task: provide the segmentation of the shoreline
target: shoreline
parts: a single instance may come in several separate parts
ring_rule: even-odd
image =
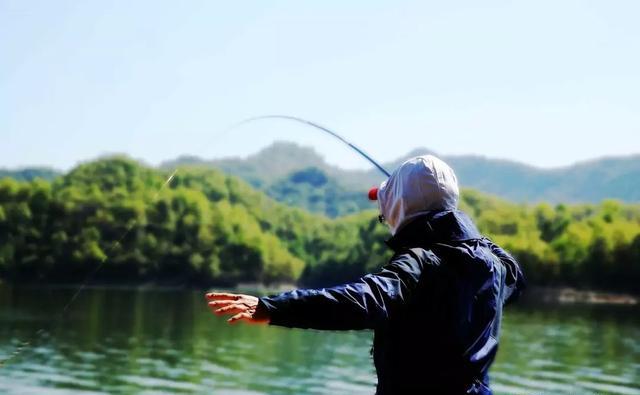
[[[519,300],[526,304],[532,303],[539,304],[558,304],[562,305],[575,304],[600,305],[640,305],[640,295],[628,293],[596,290],[582,290],[565,286],[552,287],[546,286],[529,286]],[[305,286],[291,283],[281,283],[267,284],[251,282],[232,284],[182,284],[156,283],[152,282],[146,283],[104,283],[86,284],[85,289],[153,290],[160,291],[193,290],[207,291],[216,289],[228,291],[245,292],[252,291],[263,295],[283,292],[299,288],[305,288]],[[12,283],[0,280],[0,286],[22,288],[76,289],[82,285],[74,283],[50,283],[46,284],[30,283]]]
[[[290,283],[274,284],[252,283],[240,283],[233,285],[227,283],[217,284],[199,284],[195,283],[183,284],[175,284],[158,282],[136,283],[119,283],[99,282],[83,285],[80,283],[51,283],[19,282],[13,283],[0,280],[0,286],[5,287],[28,289],[60,289],[75,290],[81,287],[85,289],[97,290],[104,289],[120,290],[163,291],[177,291],[181,290],[206,291],[216,290],[241,292],[254,291],[265,294],[283,292],[302,287],[302,286]]]
[[[522,299],[525,303],[559,304],[563,305],[572,304],[603,305],[638,305],[640,302],[640,295],[635,295],[627,293],[593,290],[581,290],[570,287],[554,287],[532,286],[524,291]]]

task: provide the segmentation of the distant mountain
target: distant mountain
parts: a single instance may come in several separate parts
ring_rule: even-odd
[[[442,156],[454,168],[462,186],[472,188],[517,202],[586,203],[594,203],[607,199],[616,199],[627,202],[640,202],[640,155],[635,155],[595,159],[560,168],[543,169],[512,161],[492,159],[480,156],[463,155],[465,156]]]
[[[543,169],[513,161],[493,159],[474,155],[439,156],[453,167],[463,187],[475,189],[517,202],[536,202],[565,203],[598,202],[604,199],[617,199],[627,202],[640,202],[640,155],[596,159],[561,168]],[[376,170],[346,170],[327,164],[321,155],[311,148],[285,142],[277,142],[246,159],[234,158],[207,161],[196,157],[182,157],[170,162],[165,162],[162,167],[174,167],[178,165],[188,165],[211,166],[241,177],[278,200],[332,216],[353,212],[371,206],[362,197],[370,187],[381,182],[385,177]],[[383,166],[391,171],[409,157],[434,152],[421,147]]]
[[[194,156],[182,156],[175,160],[165,162],[161,164],[161,168],[174,168],[180,165],[202,165],[216,167],[227,173],[239,176],[255,186],[262,188],[270,185],[278,179],[286,177],[293,172],[309,168],[316,168],[326,172],[331,167],[324,160],[313,148],[303,147],[293,143],[283,142],[277,142],[254,154],[249,156],[245,159],[237,158],[228,158],[208,161]]]
[[[44,167],[30,167],[16,170],[0,169],[0,179],[5,178],[12,178],[21,181],[31,181],[37,178],[48,180],[52,180],[62,174],[56,170],[50,168]]]

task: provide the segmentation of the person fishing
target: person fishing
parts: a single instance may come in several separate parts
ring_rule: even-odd
[[[459,189],[454,171],[443,161],[431,155],[423,155],[407,160],[376,188],[369,191],[369,197],[378,202],[381,220],[387,223],[392,236],[386,243],[394,252],[393,258],[378,272],[366,275],[354,282],[327,288],[295,290],[265,297],[229,293],[213,292],[205,294],[209,306],[216,315],[232,315],[228,322],[242,321],[296,328],[309,328],[323,330],[347,330],[374,329],[373,354],[378,380],[376,394],[491,394],[488,372],[497,352],[503,306],[516,299],[524,287],[524,276],[516,260],[492,241],[481,235],[469,217],[458,209]]]

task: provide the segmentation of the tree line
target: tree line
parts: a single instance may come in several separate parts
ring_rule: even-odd
[[[115,283],[149,282],[182,285],[232,285],[242,282],[276,283],[289,282],[312,286],[329,285],[356,278],[383,265],[391,254],[382,242],[388,235],[386,228],[377,222],[377,214],[373,209],[333,219],[276,202],[237,178],[212,169],[193,167],[180,168],[170,184],[160,190],[169,174],[124,157],[113,157],[80,165],[68,173],[51,181],[39,179],[27,182],[7,178],[0,180],[0,278],[10,282],[72,283],[82,281],[100,265],[93,281]],[[515,204],[471,190],[463,190],[460,208],[470,214],[482,232],[508,250],[519,259],[531,284],[562,285],[640,293],[640,205],[625,204],[612,200],[583,205]]]

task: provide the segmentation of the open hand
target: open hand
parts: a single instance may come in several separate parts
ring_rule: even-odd
[[[226,321],[233,323],[241,320],[255,324],[269,324],[269,317],[264,314],[256,314],[256,310],[258,305],[258,298],[254,296],[241,294],[225,293],[212,292],[205,295],[208,304],[214,314],[219,315],[233,315]]]

